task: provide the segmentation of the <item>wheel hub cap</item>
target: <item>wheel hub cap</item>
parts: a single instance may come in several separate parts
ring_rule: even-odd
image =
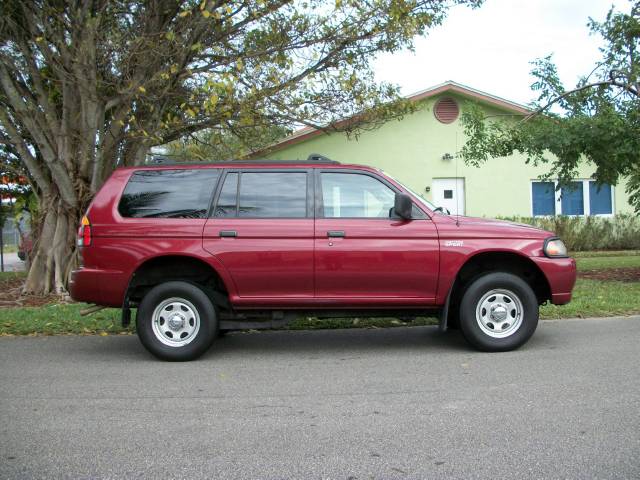
[[[524,313],[524,308],[521,300],[514,292],[504,289],[495,289],[489,291],[482,296],[479,300],[476,307],[476,317],[477,323],[484,334],[494,338],[504,338],[512,335],[519,330],[522,324]]]
[[[184,327],[185,323],[185,318],[182,314],[176,313],[169,318],[168,323],[170,329],[174,331],[178,331]]]
[[[195,339],[199,331],[201,322],[199,313],[193,303],[186,299],[177,297],[172,297],[161,302],[154,310],[152,321],[152,329],[154,334],[159,341],[165,345],[172,347],[180,347],[189,343]]]
[[[497,321],[502,321],[506,319],[507,315],[507,310],[505,306],[501,304],[497,304],[499,305],[492,306],[491,309],[490,316],[492,320]]]

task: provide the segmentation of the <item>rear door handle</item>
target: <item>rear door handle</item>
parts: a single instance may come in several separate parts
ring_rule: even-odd
[[[327,233],[327,237],[334,238],[344,237],[346,236],[344,231],[328,231]]]
[[[222,237],[237,237],[237,232],[234,230],[222,230],[219,232],[219,236]]]

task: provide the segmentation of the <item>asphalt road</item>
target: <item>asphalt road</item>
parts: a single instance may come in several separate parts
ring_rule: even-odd
[[[640,478],[640,318],[543,322],[532,340],[520,351],[497,354],[479,353],[469,349],[457,333],[440,334],[435,327],[235,334],[221,339],[201,361],[179,364],[162,363],[147,355],[134,336],[83,337],[0,338],[0,478],[248,478],[252,479],[559,478]]]

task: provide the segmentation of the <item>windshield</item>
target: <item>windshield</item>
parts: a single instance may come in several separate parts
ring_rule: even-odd
[[[386,176],[392,179],[413,195],[415,198],[417,200],[429,209],[437,213],[444,213],[442,209],[434,204],[425,199],[419,194],[401,182],[391,175],[386,172],[383,172]]]

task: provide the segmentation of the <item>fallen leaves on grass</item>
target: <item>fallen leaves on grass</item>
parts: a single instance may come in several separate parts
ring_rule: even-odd
[[[22,291],[25,279],[23,275],[17,275],[5,278],[0,281],[0,308],[31,307],[38,307],[50,304],[61,299],[58,295],[23,295]]]

